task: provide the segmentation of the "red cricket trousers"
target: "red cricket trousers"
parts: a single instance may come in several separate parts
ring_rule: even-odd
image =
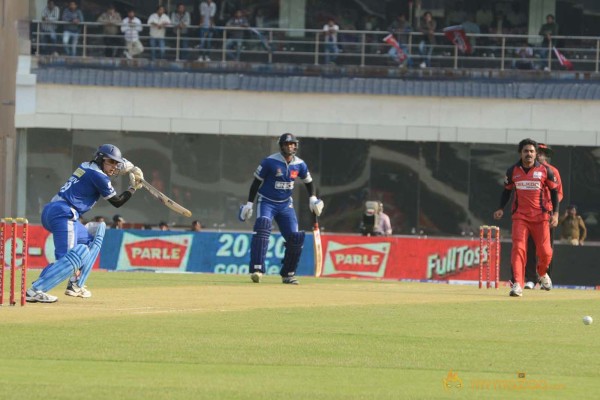
[[[537,272],[540,277],[546,274],[549,265],[551,261],[553,252],[550,241],[549,220],[535,221],[531,221],[520,219],[514,219],[512,226],[512,244],[511,261],[514,279],[523,287],[524,285],[524,272],[527,259],[527,242],[530,234],[535,244],[537,259]]]

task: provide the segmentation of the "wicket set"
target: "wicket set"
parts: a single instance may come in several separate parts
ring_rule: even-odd
[[[500,228],[497,226],[482,225],[480,229],[479,262],[479,288],[483,288],[484,278],[484,267],[486,270],[486,287],[489,289],[493,280],[495,281],[495,288],[499,289],[500,271]]]
[[[21,284],[20,303],[23,307],[26,302],[26,293],[27,287],[26,283],[28,246],[28,220],[25,218],[2,218],[0,221],[0,306],[4,306],[4,292],[5,268],[7,265],[7,250],[10,246],[10,258],[8,263],[10,274],[10,294],[9,305],[16,306],[15,295],[15,288],[17,269],[17,258],[18,238],[17,232],[19,227],[21,231],[21,244],[20,248],[21,260]]]

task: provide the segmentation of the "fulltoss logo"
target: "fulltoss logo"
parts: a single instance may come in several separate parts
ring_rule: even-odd
[[[371,243],[347,245],[331,241],[328,244],[325,256],[323,275],[348,274],[359,276],[381,278],[384,276],[390,249],[390,243]]]
[[[185,269],[189,255],[190,239],[188,235],[181,235],[149,237],[142,238],[133,234],[125,233],[123,239],[123,249],[119,262],[119,267],[144,268],[170,268]],[[122,257],[124,253],[127,257]]]
[[[431,279],[435,276],[442,277],[459,273],[468,268],[472,268],[479,265],[479,250],[476,248],[471,248],[468,246],[461,246],[457,247],[450,247],[445,255],[439,254],[433,254],[427,257],[427,279]],[[488,257],[486,249],[484,249],[483,260],[486,261]]]

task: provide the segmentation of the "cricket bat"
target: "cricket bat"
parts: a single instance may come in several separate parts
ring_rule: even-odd
[[[192,215],[191,211],[182,206],[171,199],[152,185],[146,181],[142,179],[141,182],[143,187],[147,190],[156,198],[160,201],[167,207],[173,211],[177,213],[186,217],[191,217]]]
[[[323,254],[321,238],[319,225],[318,220],[318,216],[313,213],[313,231],[314,251],[315,273],[315,277],[320,277],[322,273],[323,263]]]

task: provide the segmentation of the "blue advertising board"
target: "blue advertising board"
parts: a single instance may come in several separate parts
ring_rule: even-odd
[[[182,272],[193,272],[235,274],[248,274],[249,270],[250,247],[252,234],[239,232],[190,232],[135,230],[107,230],[100,256],[100,268],[120,271],[143,270]],[[267,275],[278,275],[285,250],[285,241],[279,232],[270,236],[265,264]],[[314,275],[314,253],[312,233],[307,233],[302,254],[297,271],[297,275]]]

